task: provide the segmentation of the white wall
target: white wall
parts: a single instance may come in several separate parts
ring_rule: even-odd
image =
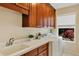
[[[75,13],[73,13],[69,14],[71,13],[67,14],[57,16],[57,26],[60,25],[75,25],[75,21],[76,17]]]
[[[40,32],[42,34],[48,33],[50,29],[48,28],[38,28],[26,27],[28,28],[24,28],[26,35],[32,34],[35,35],[35,34]]]
[[[9,39],[10,37],[16,35],[14,36],[18,36],[23,35],[20,33],[23,33],[22,26],[21,28],[22,24],[22,14],[19,13],[12,10],[7,9],[2,7],[0,7],[0,41],[5,41]]]

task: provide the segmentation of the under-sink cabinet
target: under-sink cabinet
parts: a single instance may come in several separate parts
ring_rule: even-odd
[[[45,44],[37,48],[33,49],[33,50],[22,55],[20,56],[48,56],[48,43]]]

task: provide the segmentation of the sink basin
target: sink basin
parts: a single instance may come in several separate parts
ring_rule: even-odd
[[[22,44],[17,44],[7,47],[4,48],[0,50],[0,53],[3,55],[10,55],[14,53],[18,52],[24,49],[30,47],[28,45]]]

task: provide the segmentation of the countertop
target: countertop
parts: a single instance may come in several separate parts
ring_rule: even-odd
[[[28,41],[25,40],[27,39],[23,39],[19,40],[20,42],[20,43],[15,42],[16,45],[16,43],[18,44],[22,43],[20,44],[24,44],[30,47],[25,48],[22,50],[16,52],[8,55],[3,55],[5,54],[0,53],[0,55],[5,56],[19,56],[24,54],[36,48],[40,47],[40,46],[45,44],[48,43],[49,43],[49,47],[52,45],[50,43],[54,42],[52,43],[54,43],[55,40],[59,38],[60,37],[53,36],[50,34],[49,33],[48,37],[46,37],[39,39]],[[52,49],[48,49],[50,50]],[[51,52],[53,51],[49,51]],[[16,41],[17,41],[17,40],[16,39]],[[21,40],[22,40],[23,41],[21,41]],[[52,48],[53,47],[51,47],[51,48]]]
[[[38,40],[24,41],[23,42],[21,41],[21,44],[24,44],[30,47],[24,48],[24,49],[8,55],[4,55],[3,53],[0,53],[0,55],[2,55],[2,56],[19,56],[22,55],[36,48],[40,47],[41,45],[43,45],[49,42],[50,43],[50,42],[53,42],[53,39],[49,39],[48,37],[46,40],[45,38],[39,39],[39,40],[37,39]],[[17,44],[20,44],[20,43],[17,43]],[[22,39],[21,39],[22,40]],[[9,52],[9,51],[8,52]]]
[[[41,39],[39,40],[34,40],[26,42],[23,43],[27,45],[30,47],[23,49],[25,50],[22,50],[18,52],[12,54],[9,56],[19,56],[28,52],[38,47],[40,47],[40,46],[45,44],[49,42],[49,43],[54,41],[51,39]]]

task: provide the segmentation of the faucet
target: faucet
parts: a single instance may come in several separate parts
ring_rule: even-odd
[[[6,46],[8,46],[13,45],[14,39],[15,38],[10,38],[8,42],[7,41]]]

